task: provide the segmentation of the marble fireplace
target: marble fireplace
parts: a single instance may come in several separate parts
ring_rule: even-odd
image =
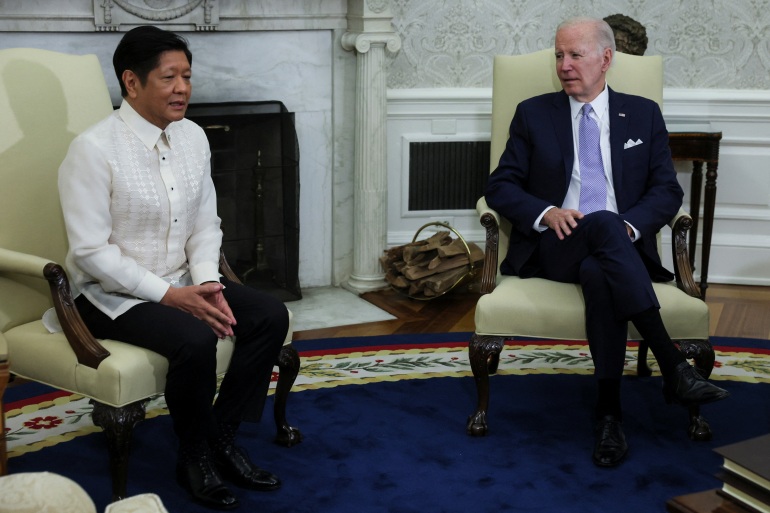
[[[112,53],[123,32],[137,25],[152,24],[182,33],[188,39],[193,55],[193,103],[255,102],[278,101],[294,114],[299,151],[300,213],[299,280],[303,287],[341,285],[358,292],[385,286],[377,258],[386,245],[385,97],[384,54],[399,49],[400,42],[391,27],[388,0],[4,0],[0,9],[0,48],[31,47],[78,54],[93,53],[100,59],[114,105],[120,104],[119,86],[111,65]],[[14,142],[0,141],[0,153]]]

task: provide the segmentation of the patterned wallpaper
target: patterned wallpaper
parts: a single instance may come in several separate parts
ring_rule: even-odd
[[[490,87],[493,55],[527,53],[552,46],[555,28],[564,18],[581,15],[603,17],[619,13],[631,17],[645,26],[648,39],[647,54],[663,54],[665,70],[664,85],[673,88],[770,89],[770,0],[391,0],[394,28],[403,40],[400,52],[389,58],[388,88],[424,88]]]

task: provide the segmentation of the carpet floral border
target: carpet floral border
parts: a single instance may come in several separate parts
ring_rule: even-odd
[[[397,347],[367,351],[349,351],[341,350],[315,351],[309,356],[301,356],[301,369],[292,391],[296,392],[350,385],[363,385],[369,383],[445,377],[464,377],[472,375],[467,352],[467,343],[454,343],[444,347],[430,344],[425,347]],[[90,415],[92,408],[87,398],[72,394],[16,408],[8,404],[6,435],[9,458],[36,451],[98,431],[91,421]],[[502,349],[497,374],[577,374],[590,375],[593,371],[587,343],[576,341],[559,341],[564,343],[520,342],[509,341]],[[750,383],[770,383],[770,355],[767,350],[738,349],[733,351],[715,349],[716,361],[711,379],[740,381]],[[147,418],[168,414],[163,396],[159,396],[146,403]],[[626,360],[627,374],[634,375],[636,366],[636,348],[629,347]],[[277,376],[276,371],[269,392],[274,393]],[[655,362],[651,359],[648,364],[655,370]]]

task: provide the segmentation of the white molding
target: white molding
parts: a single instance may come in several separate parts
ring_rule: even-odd
[[[389,89],[387,93],[388,111],[388,119],[424,117],[429,116],[433,118],[453,118],[462,117],[489,116],[491,112],[491,88],[473,88],[451,89]]]
[[[718,119],[770,121],[770,90],[737,90],[665,88],[663,92],[663,111],[666,116],[680,116],[692,119],[713,121],[717,115]],[[396,117],[406,117],[436,114],[447,116],[473,113],[490,114],[491,110],[492,88],[421,88],[419,89],[389,89],[387,93],[389,116]]]
[[[313,2],[302,0],[216,0],[190,0],[186,5],[194,6],[190,13],[171,16],[177,11],[183,11],[174,3],[167,9],[148,9],[138,0],[114,0],[107,9],[102,0],[30,0],[7,3],[0,10],[0,32],[98,32],[125,31],[138,25],[149,23],[162,26],[177,31],[207,31],[226,32],[230,31],[305,30],[337,30],[347,28],[347,0],[317,0]],[[108,11],[110,17],[109,22],[104,18]],[[141,16],[132,13],[140,12]]]

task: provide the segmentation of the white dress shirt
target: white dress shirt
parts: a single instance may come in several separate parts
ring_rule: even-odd
[[[113,319],[142,301],[160,302],[170,286],[185,286],[219,279],[218,265],[222,234],[216,210],[216,196],[211,176],[209,143],[202,128],[187,119],[172,123],[163,131],[143,118],[124,100],[119,109],[75,138],[59,170],[59,190],[69,244],[66,266],[75,296],[82,293],[98,308]]]

